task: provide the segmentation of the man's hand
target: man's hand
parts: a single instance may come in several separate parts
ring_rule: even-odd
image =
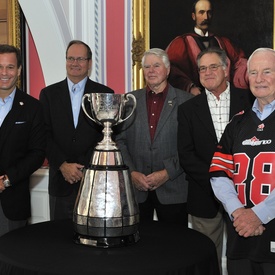
[[[131,172],[132,181],[136,188],[141,191],[151,191],[156,189],[163,184],[169,179],[168,173],[167,173],[166,169],[158,171],[152,173],[148,175],[147,176],[139,172],[135,171]]]
[[[0,178],[0,192],[1,194],[3,190],[4,192],[5,188],[4,183],[3,182],[5,178],[5,175],[1,175]]]
[[[147,177],[143,174],[139,172],[135,171],[134,171],[130,173],[132,174],[131,175],[132,181],[135,187],[140,191],[148,191],[149,187],[147,180]]]
[[[65,162],[60,166],[60,170],[65,180],[71,184],[73,184],[77,182],[82,179],[83,175],[82,171],[84,167],[83,165],[75,163],[69,163]]]
[[[265,229],[265,227],[263,226],[261,221],[252,209],[239,208],[232,213],[233,219],[234,217],[233,225],[240,236],[246,237],[255,236],[261,235]]]
[[[156,189],[166,182],[169,178],[168,174],[166,169],[162,169],[164,170],[157,171],[152,173],[148,175],[147,176],[147,181],[149,186],[149,190],[151,190],[151,191]]]

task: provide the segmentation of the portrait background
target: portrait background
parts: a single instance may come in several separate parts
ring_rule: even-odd
[[[220,36],[224,36],[229,38],[238,46],[243,49],[248,57],[257,47],[268,47],[273,48],[274,4],[274,0],[243,0],[237,1],[219,0],[212,0],[214,8],[212,24],[210,28],[211,32]],[[175,0],[171,1],[163,0],[150,0],[150,48],[156,47],[165,49],[173,38],[184,33],[192,32],[194,24],[191,16],[193,0]]]

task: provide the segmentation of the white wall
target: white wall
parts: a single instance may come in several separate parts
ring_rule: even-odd
[[[104,18],[105,8],[105,0],[18,0],[24,14],[29,28],[34,40],[36,47],[39,56],[46,85],[59,81],[65,78],[66,74],[65,67],[65,52],[67,45],[70,40],[77,39],[81,40],[88,44],[93,50],[94,57],[93,60],[93,68],[91,78],[104,83],[106,74],[104,70],[105,66],[104,52],[105,46],[104,25],[100,19]]]

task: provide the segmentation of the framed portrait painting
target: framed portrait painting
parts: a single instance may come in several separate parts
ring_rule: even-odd
[[[275,0],[242,0],[238,1],[218,0],[212,0],[213,15],[212,19],[212,23],[209,30],[216,35],[227,37],[238,47],[242,49],[247,57],[257,48],[262,47],[274,48],[274,4]],[[175,0],[171,1],[163,0],[133,0],[133,22],[137,21],[142,23],[136,31],[141,36],[144,41],[144,49],[155,47],[165,49],[176,36],[193,31],[194,25],[192,18],[193,4],[195,0]],[[140,67],[136,66],[134,69],[139,73],[139,79],[141,79]]]

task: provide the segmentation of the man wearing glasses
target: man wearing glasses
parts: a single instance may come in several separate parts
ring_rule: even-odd
[[[79,187],[80,181],[83,175],[82,171],[84,167],[88,166],[92,152],[95,146],[102,138],[101,128],[88,120],[82,110],[81,105],[82,98],[84,93],[114,93],[114,91],[108,87],[93,81],[88,77],[92,64],[92,53],[90,47],[82,41],[76,40],[72,40],[68,45],[66,52],[66,64],[67,78],[60,82],[51,85],[43,89],[40,94],[40,99],[43,105],[46,124],[47,136],[47,158],[49,162],[49,184],[50,206],[50,220],[72,218],[73,209]]]
[[[178,150],[180,163],[186,173],[188,182],[187,210],[190,215],[193,228],[203,233],[212,239],[216,246],[218,255],[219,262],[221,263],[222,248],[223,240],[223,208],[217,201],[214,196],[210,183],[209,168],[213,154],[227,124],[232,117],[239,112],[251,106],[252,102],[252,97],[250,100],[250,93],[246,90],[241,90],[234,87],[227,82],[228,70],[227,56],[224,50],[210,47],[201,52],[197,58],[200,81],[204,88],[201,94],[193,98],[179,106],[178,117]]]

